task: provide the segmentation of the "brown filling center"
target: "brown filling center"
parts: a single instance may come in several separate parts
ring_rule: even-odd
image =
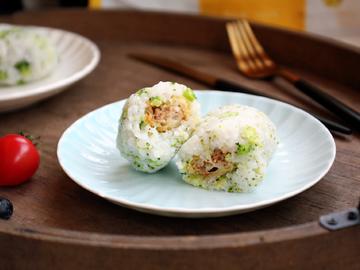
[[[164,132],[180,126],[182,122],[187,120],[189,116],[190,111],[188,103],[181,97],[172,97],[170,100],[164,103],[159,106],[151,106],[149,102],[145,112],[145,120],[151,127],[155,127],[160,132]]]
[[[220,176],[226,173],[231,171],[234,167],[233,164],[225,160],[226,154],[228,153],[221,151],[223,150],[216,148],[213,152],[211,156],[211,160],[203,160],[198,156],[194,156],[190,163],[191,168],[193,169],[193,173],[198,175],[207,176]]]

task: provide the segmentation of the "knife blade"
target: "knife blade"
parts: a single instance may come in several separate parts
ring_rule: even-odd
[[[185,65],[174,60],[159,56],[149,54],[139,53],[132,53],[127,55],[132,58],[161,68],[172,72],[192,79],[196,81],[204,84],[214,89],[224,91],[228,91],[237,92],[255,95],[269,98],[283,102],[291,105],[297,107],[297,106],[286,101],[267,95],[256,90],[250,88],[230,81],[225,79],[219,78],[208,73],[203,72],[195,69],[187,65]],[[345,134],[352,134],[352,130],[345,126],[336,122],[320,116],[310,113],[320,121],[327,127],[333,131]]]

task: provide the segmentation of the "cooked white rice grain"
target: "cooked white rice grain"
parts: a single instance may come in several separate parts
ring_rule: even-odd
[[[130,161],[134,168],[140,171],[149,172],[155,172],[167,165],[181,146],[191,135],[199,121],[199,112],[200,106],[193,91],[185,85],[169,82],[160,82],[152,87],[147,87],[140,90],[130,96],[124,105],[120,121],[117,142],[117,146],[123,157]]]
[[[56,49],[48,38],[39,32],[36,28],[26,27],[20,27],[4,24],[0,24],[0,85],[14,85],[27,83],[44,77],[54,70],[58,60]]]
[[[211,190],[221,190],[231,192],[245,192],[250,191],[256,187],[263,179],[266,168],[277,146],[278,142],[275,126],[265,114],[254,108],[246,106],[234,105],[228,105],[215,110],[207,115],[201,122],[191,138],[182,146],[178,153],[177,160],[177,165],[179,170],[183,175],[183,180],[189,184]]]

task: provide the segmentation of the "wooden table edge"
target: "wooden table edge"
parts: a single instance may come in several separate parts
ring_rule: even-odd
[[[289,241],[295,242],[320,237],[326,238],[330,235],[336,237],[336,235],[341,235],[347,237],[352,238],[354,231],[360,233],[360,227],[356,226],[352,228],[343,229],[335,232],[331,232],[323,228],[316,222],[310,222],[305,224],[267,230],[237,233],[233,234],[206,235],[200,236],[193,235],[185,236],[155,236],[117,235],[93,233],[41,227],[15,227],[4,224],[0,227],[0,240],[5,236],[10,236],[14,238],[21,239],[27,238],[36,241],[46,241],[72,245],[91,245],[118,248],[143,249],[208,249],[225,248],[223,247],[239,248],[257,245],[261,245]]]

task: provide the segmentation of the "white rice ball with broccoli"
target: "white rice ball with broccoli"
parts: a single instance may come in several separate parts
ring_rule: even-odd
[[[200,106],[193,91],[185,85],[169,82],[160,82],[152,87],[143,88],[129,97],[123,108],[122,115],[120,121],[117,142],[117,146],[123,157],[130,161],[133,167],[137,170],[145,172],[155,172],[167,165],[177,152],[183,143],[189,139],[200,119]]]
[[[0,85],[14,85],[27,83],[44,77],[54,70],[57,63],[57,53],[55,48],[49,39],[37,30],[30,27],[20,27],[4,24],[0,24]]]
[[[265,114],[254,108],[246,106],[236,105],[229,105],[217,109],[207,115],[202,121],[192,136],[181,148],[178,153],[177,162],[178,168],[183,175],[183,180],[189,184],[211,190],[221,190],[231,192],[245,192],[250,191],[256,187],[264,178],[265,171],[277,146],[278,142],[275,126]]]

